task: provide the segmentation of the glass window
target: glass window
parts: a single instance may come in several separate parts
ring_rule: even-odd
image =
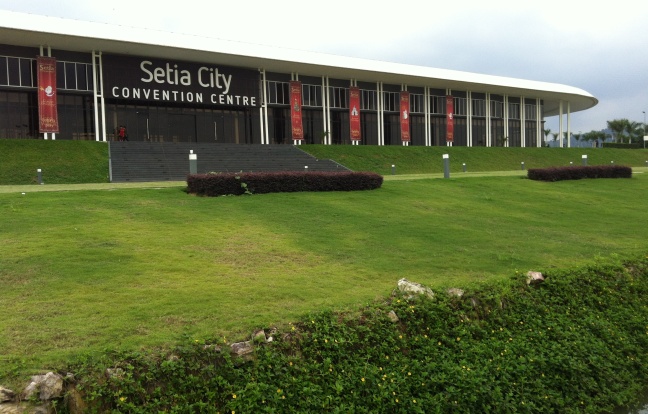
[[[485,100],[477,99],[476,100],[472,100],[472,108],[473,112],[472,115],[476,117],[485,117],[486,115],[486,104]]]
[[[341,109],[348,108],[348,89],[343,87],[330,87],[330,104],[331,108],[339,108]]]
[[[32,65],[33,59],[20,58],[20,86],[27,87],[31,87],[35,85],[35,82],[33,82],[32,71]]]
[[[80,90],[90,90],[89,85],[86,68],[87,70],[87,65],[82,63],[78,63],[76,64],[77,74],[77,88]]]
[[[399,103],[400,99],[400,95],[399,92],[384,92],[384,111],[395,112],[400,112],[400,107]]]
[[[302,101],[304,106],[317,106],[322,107],[321,90],[321,85],[316,85],[302,84]]]
[[[424,113],[424,95],[420,94],[410,94],[410,111],[413,113]]]
[[[76,64],[72,62],[65,62],[65,73],[66,85],[66,89],[70,89],[74,90],[77,89],[76,78]]]
[[[7,85],[9,84],[8,80],[8,76],[7,57],[1,56],[0,59],[0,85]]]
[[[446,112],[446,100],[445,96],[430,96],[430,113],[433,114],[445,114]]]
[[[8,57],[8,75],[9,79],[8,86],[20,86],[20,66],[18,58]]]
[[[525,107],[525,119],[528,120],[536,120],[537,115],[536,112],[536,106],[531,104],[526,104]]]
[[[516,103],[509,103],[509,119],[519,119],[520,117],[520,104]]]
[[[497,101],[491,101],[491,118],[503,118],[503,102]]]
[[[377,92],[373,90],[361,90],[361,110],[377,110],[376,99]]]

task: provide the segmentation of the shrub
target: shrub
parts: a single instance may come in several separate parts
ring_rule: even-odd
[[[632,168],[625,166],[605,165],[603,166],[578,166],[560,167],[536,169],[529,169],[527,175],[528,179],[543,181],[551,181],[572,180],[588,178],[631,178],[632,174]]]
[[[528,287],[523,276],[517,274],[507,283],[498,282],[466,293],[461,297],[439,294],[434,299],[420,298],[408,299],[397,294],[351,312],[318,311],[274,334],[275,341],[257,346],[251,359],[230,358],[227,344],[189,339],[169,353],[115,355],[109,360],[90,362],[72,368],[91,407],[89,411],[142,413],[155,412],[237,412],[474,413],[601,413],[637,400],[648,379],[648,339],[646,323],[648,319],[648,257],[630,261],[594,264],[585,268],[549,271],[543,284]],[[399,317],[395,323],[386,316],[391,310]],[[117,373],[106,377],[106,367]]]
[[[194,174],[187,177],[188,193],[203,196],[212,196],[254,194],[281,192],[324,191],[352,191],[376,189],[381,187],[383,179],[381,175],[369,172],[262,172],[260,173],[235,173],[213,174]]]

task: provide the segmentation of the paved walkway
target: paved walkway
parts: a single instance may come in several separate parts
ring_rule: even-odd
[[[20,193],[48,191],[102,190],[137,188],[154,188],[177,187],[186,187],[186,181],[165,181],[163,182],[146,182],[112,183],[72,184],[16,185],[6,185],[0,186],[0,194],[5,193]],[[515,171],[475,172],[452,172],[449,179],[484,177],[507,176],[526,176],[527,171],[523,170]],[[385,181],[394,181],[424,179],[435,179],[444,178],[444,173],[437,173],[433,174],[410,174],[388,175],[383,176]],[[633,174],[639,174],[648,173],[648,167],[633,167]]]

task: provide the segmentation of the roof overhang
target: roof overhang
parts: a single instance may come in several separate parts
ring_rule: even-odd
[[[99,51],[103,53],[143,56],[217,64],[283,73],[294,72],[306,76],[327,76],[339,79],[354,79],[367,82],[378,82],[445,89],[452,89],[482,93],[539,98],[544,101],[544,116],[554,116],[560,114],[560,101],[565,102],[562,112],[566,113],[568,102],[570,113],[585,110],[597,105],[598,99],[581,89],[565,85],[512,78],[354,58],[275,47],[139,28],[127,27],[6,11],[0,11],[0,39],[4,44],[30,47],[47,46],[57,49],[81,52]]]

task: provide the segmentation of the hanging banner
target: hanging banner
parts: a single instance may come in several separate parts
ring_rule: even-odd
[[[355,87],[351,87],[349,90],[349,107],[350,113],[349,117],[350,121],[350,139],[353,141],[357,141],[361,140],[361,132],[360,109],[360,92],[359,88]]]
[[[304,136],[302,118],[302,93],[301,82],[297,81],[290,81],[291,120],[292,132],[292,140],[303,140]]]
[[[39,133],[59,133],[59,128],[57,106],[56,69],[56,58],[37,56],[37,73],[38,95],[39,125]]]
[[[454,100],[452,96],[448,95],[446,98],[446,105],[447,123],[446,138],[446,142],[453,142],[454,136]]]
[[[410,112],[409,114],[410,100],[410,96],[409,92],[405,91],[400,91],[400,114],[401,136],[401,140],[404,142],[410,142],[410,124],[409,120]]]

